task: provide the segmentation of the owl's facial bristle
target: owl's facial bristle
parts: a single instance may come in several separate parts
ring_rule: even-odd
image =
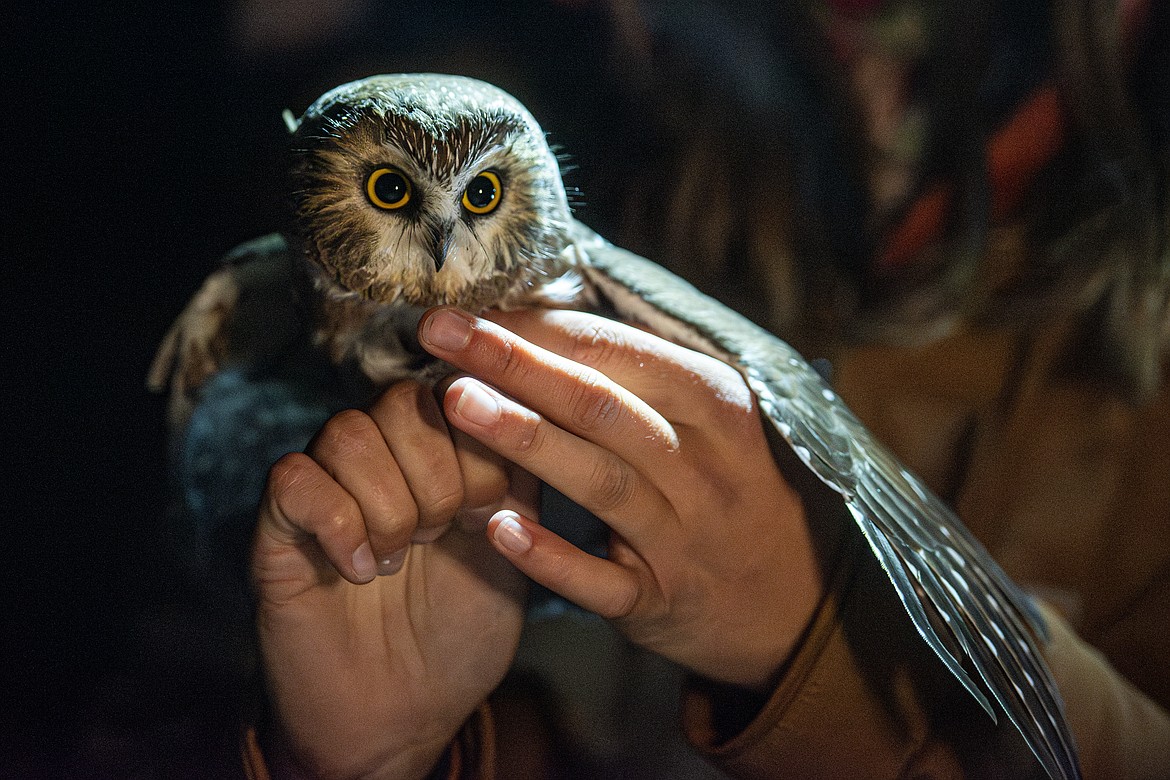
[[[429,225],[426,234],[427,247],[434,262],[434,268],[437,277],[441,272],[453,248],[453,234],[455,227],[454,221]]]

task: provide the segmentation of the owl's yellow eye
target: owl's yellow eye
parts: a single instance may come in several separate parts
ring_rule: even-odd
[[[412,185],[403,173],[393,167],[383,167],[377,169],[370,174],[366,182],[366,193],[369,200],[373,205],[381,209],[391,210],[400,209],[410,201],[412,196]]]
[[[473,214],[482,215],[492,212],[499,204],[502,194],[502,186],[498,175],[491,171],[484,171],[476,176],[465,189],[462,199],[462,205]]]

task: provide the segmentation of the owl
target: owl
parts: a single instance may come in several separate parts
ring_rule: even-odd
[[[230,372],[315,360],[336,369],[355,393],[372,392],[402,378],[435,379],[445,370],[415,342],[415,327],[426,308],[448,303],[476,313],[494,307],[555,306],[589,308],[642,324],[665,337],[714,356],[741,370],[769,421],[803,464],[840,496],[893,584],[922,639],[993,719],[1006,713],[1052,778],[1079,778],[1077,759],[1056,689],[1033,637],[1044,634],[1043,622],[1031,604],[947,507],[867,431],[820,376],[788,345],[655,264],[607,242],[572,216],[555,156],[536,120],[517,100],[493,86],[463,77],[424,74],[376,76],[337,87],[313,103],[299,120],[287,117],[292,135],[292,195],[296,218],[292,235],[261,238],[236,250],[199,290],[165,338],[150,372],[151,385],[171,388],[171,423],[182,430],[209,384]]]

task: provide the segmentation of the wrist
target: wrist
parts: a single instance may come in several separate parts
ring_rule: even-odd
[[[290,740],[279,728],[248,728],[244,736],[242,748],[247,777],[274,780],[313,780],[351,778],[370,780],[439,780],[460,776],[459,768],[467,761],[461,757],[460,744],[456,737],[426,745],[417,745],[398,751],[383,761],[370,760],[365,767],[352,763],[344,767],[334,765],[311,767],[315,762],[310,758],[299,757]]]

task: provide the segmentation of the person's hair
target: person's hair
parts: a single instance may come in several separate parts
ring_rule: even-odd
[[[867,188],[863,114],[832,51],[822,5],[810,2],[613,2],[618,75],[646,110],[637,121],[648,156],[643,173],[628,177],[621,240],[660,260],[805,349],[825,352],[851,339],[903,340],[936,336],[961,319],[1037,323],[1058,316],[1074,318],[1079,335],[1067,365],[1141,398],[1157,387],[1165,347],[1170,290],[1167,189],[1170,172],[1170,64],[1165,16],[1151,13],[1128,28],[1115,0],[1037,4],[966,0],[928,6],[927,52],[910,75],[927,111],[925,138],[911,195],[899,208],[878,215]],[[1055,91],[1061,142],[1022,195],[1015,213],[1023,218],[1021,262],[1008,271],[987,252],[994,204],[987,152],[989,139],[1040,88]],[[929,189],[945,181],[951,194],[939,230],[904,267],[881,267],[882,243]]]

